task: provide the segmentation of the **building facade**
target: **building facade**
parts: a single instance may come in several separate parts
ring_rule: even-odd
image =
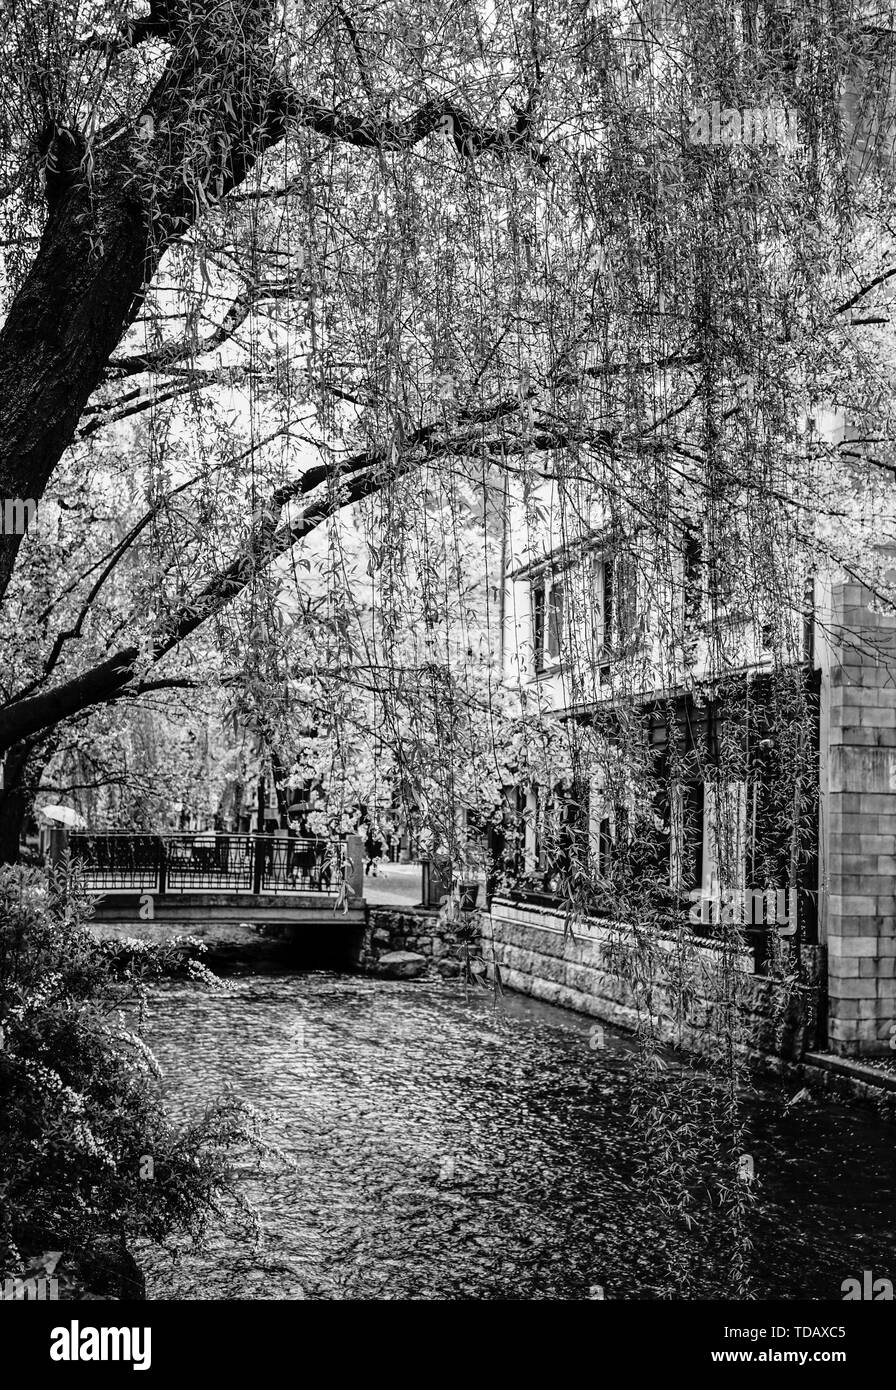
[[[569,510],[547,491],[533,527],[531,502],[511,513],[502,638],[504,679],[524,724],[554,731],[555,747],[516,772],[493,843],[495,863],[487,932],[496,963],[511,986],[619,1023],[631,1024],[639,1005],[609,962],[623,922],[649,924],[660,957],[688,935],[694,970],[706,977],[702,1011],[712,1013],[712,961],[734,932],[750,1052],[797,1055],[812,1047],[848,1056],[890,1055],[896,1024],[896,614],[878,611],[870,591],[825,572],[800,579],[769,611],[726,571],[718,527],[693,514],[671,549],[609,523],[596,508],[577,510],[584,521],[575,535],[563,534]],[[701,1026],[683,1015],[657,981],[658,1013],[668,1012],[668,1039],[700,1048]]]

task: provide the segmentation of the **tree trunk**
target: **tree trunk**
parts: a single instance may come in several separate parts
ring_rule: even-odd
[[[17,744],[7,753],[4,766],[4,785],[0,792],[0,863],[18,863],[20,841],[26,817],[30,814],[37,788],[50,751],[45,744],[38,755],[35,740]]]
[[[36,258],[0,332],[0,501],[18,497],[39,502],[57,463],[72,440],[86,403],[102,380],[109,357],[135,316],[167,246],[187,232],[204,207],[219,200],[246,176],[263,149],[283,136],[284,118],[272,98],[271,11],[267,0],[194,0],[171,35],[173,52],[136,125],[105,141],[102,131],[90,152],[80,131],[49,129],[41,145],[46,160],[48,217]],[[8,586],[22,536],[0,531],[0,598]]]

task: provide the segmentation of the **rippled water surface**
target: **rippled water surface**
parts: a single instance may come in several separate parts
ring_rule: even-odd
[[[629,1116],[632,1042],[607,1030],[604,1049],[589,1046],[590,1019],[517,996],[466,995],[454,983],[389,982],[323,972],[237,977],[229,994],[213,996],[174,986],[156,993],[150,1040],[165,1070],[165,1098],[178,1115],[195,1115],[226,1083],[255,1104],[278,1112],[274,1136],[295,1161],[295,1170],[243,1164],[237,1182],[259,1210],[267,1236],[259,1250],[222,1233],[208,1248],[173,1265],[166,1255],[144,1253],[150,1297],[194,1299],[584,1299],[599,1285],[608,1299],[660,1297],[666,1276],[664,1253],[674,1250],[696,1272],[691,1297],[720,1297],[726,1237],[720,1228],[709,1246],[663,1219],[641,1186]],[[866,1268],[896,1281],[896,1128],[866,1109],[815,1103],[785,1107],[796,1086],[763,1085],[749,1103],[759,1196],[751,1217],[755,1293],[773,1298],[841,1298],[840,1283]]]

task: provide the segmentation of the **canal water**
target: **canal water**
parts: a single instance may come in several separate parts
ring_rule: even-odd
[[[276,1115],[272,1134],[294,1162],[290,1168],[246,1156],[236,1164],[235,1184],[260,1214],[266,1237],[257,1249],[226,1231],[176,1262],[156,1250],[139,1251],[151,1299],[345,1299],[520,1300],[640,1299],[670,1296],[669,1261],[692,1270],[689,1297],[724,1297],[725,1225],[707,1236],[686,1231],[659,1213],[647,1190],[630,1113],[634,1054],[632,1040],[607,1028],[597,1048],[591,1019],[519,996],[469,993],[453,982],[384,981],[326,972],[237,976],[224,996],[169,985],[154,993],[149,1039],[165,1072],[165,1101],[178,1116],[194,1118],[223,1087]],[[756,1197],[749,1219],[754,1296],[787,1299],[840,1299],[842,1282],[865,1271],[896,1281],[896,1128],[869,1109],[811,1101],[789,1106],[796,1084],[763,1083],[747,1098]]]

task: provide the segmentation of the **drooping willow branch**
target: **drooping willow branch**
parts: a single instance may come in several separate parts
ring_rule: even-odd
[[[310,468],[298,480],[277,489],[239,556],[203,586],[167,625],[153,643],[150,665],[158,662],[248,587],[255,576],[340,510],[382,490],[387,484],[428,461],[460,453],[475,453],[488,443],[486,429],[519,410],[520,398],[514,394],[483,409],[467,412],[462,428],[451,433],[439,424],[430,424],[407,436],[398,460],[392,459],[392,448],[358,454],[337,468],[325,464]],[[94,703],[104,700],[130,683],[138,667],[139,647],[126,647],[88,671],[48,691],[12,699],[0,709],[0,748]],[[495,449],[562,448],[570,442],[567,434],[538,432],[527,443],[493,441]],[[297,519],[280,523],[281,513],[292,501],[315,494]],[[614,437],[609,431],[591,431],[588,438],[592,445],[609,447]],[[104,583],[108,569],[101,576],[95,588]]]

